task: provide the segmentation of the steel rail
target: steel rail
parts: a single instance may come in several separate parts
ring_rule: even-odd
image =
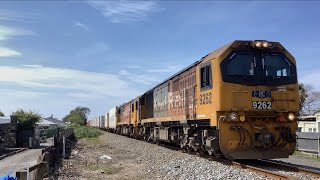
[[[261,162],[267,165],[272,167],[276,167],[280,169],[284,169],[288,171],[291,171],[305,174],[310,175],[316,178],[320,178],[320,171],[315,170],[306,168],[305,167],[301,167],[298,165],[283,163],[278,161],[270,160],[258,160],[256,161]]]

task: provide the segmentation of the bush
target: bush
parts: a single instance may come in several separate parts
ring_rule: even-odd
[[[102,134],[100,130],[92,127],[82,126],[75,126],[77,127],[72,127],[74,128],[74,132],[77,139],[88,138],[95,138],[101,135]]]
[[[17,118],[17,119],[20,124],[19,125],[21,129],[27,129],[25,130],[33,129],[35,127],[36,123],[40,121],[41,119],[41,115],[39,113],[31,111],[25,111],[22,109],[18,109],[17,111],[12,114],[18,117]]]

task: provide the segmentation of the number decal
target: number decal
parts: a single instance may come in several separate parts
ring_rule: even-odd
[[[255,109],[272,109],[272,103],[267,101],[253,101],[252,104],[252,108]]]
[[[212,96],[211,92],[209,93],[200,94],[200,105],[209,104],[213,103],[212,102]]]

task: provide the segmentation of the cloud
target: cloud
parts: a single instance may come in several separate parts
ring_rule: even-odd
[[[45,92],[52,92],[63,91],[65,95],[65,93],[73,94],[77,95],[82,94],[98,96],[123,97],[133,97],[138,94],[138,90],[134,87],[130,87],[129,83],[121,79],[116,75],[83,71],[71,69],[60,68],[46,67],[39,65],[25,65],[23,66],[0,66],[0,74],[5,74],[5,76],[0,76],[0,83],[9,83],[13,85],[24,89],[28,89],[45,90]]]
[[[318,71],[313,71],[299,75],[299,83],[309,84],[313,86],[316,90],[320,91],[320,84],[314,82],[318,82],[320,78],[320,72]]]
[[[177,72],[182,69],[181,65],[171,65],[165,68],[153,69],[148,69],[147,72],[156,73],[170,73]]]
[[[0,91],[0,95],[1,97],[8,96],[13,96],[25,99],[32,99],[37,98],[44,95],[47,95],[47,93],[41,92],[25,91],[21,90],[5,89],[1,89]]]
[[[143,68],[141,66],[137,65],[129,65],[125,66],[126,68],[131,69],[138,69]]]
[[[33,21],[36,15],[37,14],[32,13],[28,12],[30,13],[24,13],[26,12],[23,13],[19,12],[19,13],[12,11],[11,11],[0,9],[0,21],[18,21],[22,22],[20,21],[26,22]]]
[[[83,29],[86,31],[90,31],[89,30],[88,26],[78,21],[74,21],[73,24],[73,26],[82,28]]]
[[[137,74],[129,72],[125,70],[122,70],[118,73],[124,78],[126,78],[132,82],[140,84],[149,85],[155,85],[155,84],[160,82],[161,80],[158,78],[151,75],[145,74]]]
[[[2,47],[0,47],[0,57],[9,57],[20,56],[23,55],[19,52],[8,48]]]
[[[81,57],[85,57],[94,55],[103,53],[109,50],[109,46],[105,43],[101,42],[100,43],[96,43],[90,46],[79,50],[76,54],[76,56]]]
[[[6,40],[13,37],[20,36],[26,36],[35,35],[35,33],[31,31],[19,28],[15,28],[11,27],[3,26],[0,25],[0,40]]]
[[[130,1],[124,0],[126,1],[88,1],[88,4],[102,13],[102,15],[109,19],[110,21],[114,23],[133,22],[144,20],[147,16],[148,13],[159,10],[156,8],[157,4],[155,1]]]

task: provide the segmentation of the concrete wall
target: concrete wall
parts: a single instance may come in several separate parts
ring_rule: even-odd
[[[11,148],[16,146],[16,142],[17,124],[17,119],[15,116],[11,116],[10,118],[10,122],[8,123],[0,124],[0,146],[3,147]]]

